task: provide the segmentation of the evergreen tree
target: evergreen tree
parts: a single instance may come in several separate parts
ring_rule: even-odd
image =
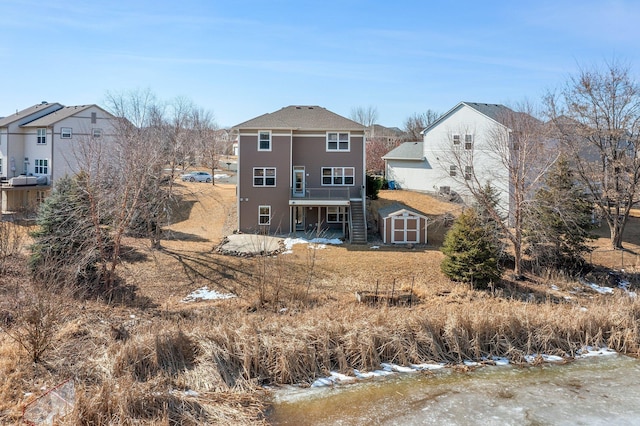
[[[473,206],[477,213],[480,221],[487,229],[489,233],[488,237],[492,239],[492,244],[498,249],[498,259],[503,260],[506,255],[505,235],[502,224],[494,218],[489,211],[491,209],[498,214],[502,222],[506,221],[506,217],[499,215],[499,202],[500,192],[495,186],[491,185],[491,182],[487,182],[480,192],[482,198],[487,201],[484,203],[475,202]]]
[[[32,233],[35,241],[31,248],[30,267],[35,279],[46,286],[69,285],[91,290],[96,289],[100,283],[99,270],[97,265],[100,260],[100,253],[94,227],[90,220],[89,203],[76,178],[65,177],[56,182],[56,188],[40,207],[37,218],[38,230]],[[100,229],[103,234],[100,239],[108,244],[109,240],[105,229]]]
[[[528,211],[525,230],[526,241],[529,245],[529,252],[539,264],[561,268],[576,269],[584,264],[583,255],[591,250],[587,242],[595,237],[590,232],[593,228],[592,219],[592,203],[584,192],[575,182],[574,175],[566,158],[560,158],[545,178],[545,186],[537,191],[532,208]]]
[[[459,216],[445,237],[442,250],[446,257],[441,264],[442,271],[452,280],[464,282],[469,282],[478,287],[487,287],[489,283],[498,281],[501,276],[501,270],[498,261],[499,252],[496,246],[493,232],[481,218],[476,209],[469,209]]]

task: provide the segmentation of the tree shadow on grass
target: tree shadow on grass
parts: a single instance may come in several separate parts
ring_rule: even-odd
[[[171,250],[163,247],[162,252],[176,259],[182,266],[185,273],[189,280],[193,282],[197,280],[204,280],[213,284],[218,289],[230,292],[237,292],[237,286],[247,289],[252,288],[251,283],[252,275],[249,267],[243,267],[242,264],[243,259],[237,258],[232,258],[211,253]],[[235,286],[228,285],[233,282]]]
[[[163,239],[170,241],[178,241],[201,242],[207,242],[211,240],[204,238],[197,235],[193,234],[176,231],[169,230],[165,230],[163,233]]]

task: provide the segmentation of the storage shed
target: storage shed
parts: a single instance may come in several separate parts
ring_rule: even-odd
[[[407,206],[397,203],[378,209],[378,221],[379,231],[384,243],[403,244],[427,244],[427,224],[428,218],[420,212]]]

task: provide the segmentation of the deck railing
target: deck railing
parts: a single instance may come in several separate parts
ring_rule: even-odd
[[[306,188],[304,194],[300,193],[296,193],[292,187],[291,191],[291,198],[294,199],[319,200],[350,200],[350,188],[339,188]]]

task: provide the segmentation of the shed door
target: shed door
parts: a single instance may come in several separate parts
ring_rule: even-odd
[[[392,243],[419,243],[419,218],[404,213],[403,216],[392,217]]]

